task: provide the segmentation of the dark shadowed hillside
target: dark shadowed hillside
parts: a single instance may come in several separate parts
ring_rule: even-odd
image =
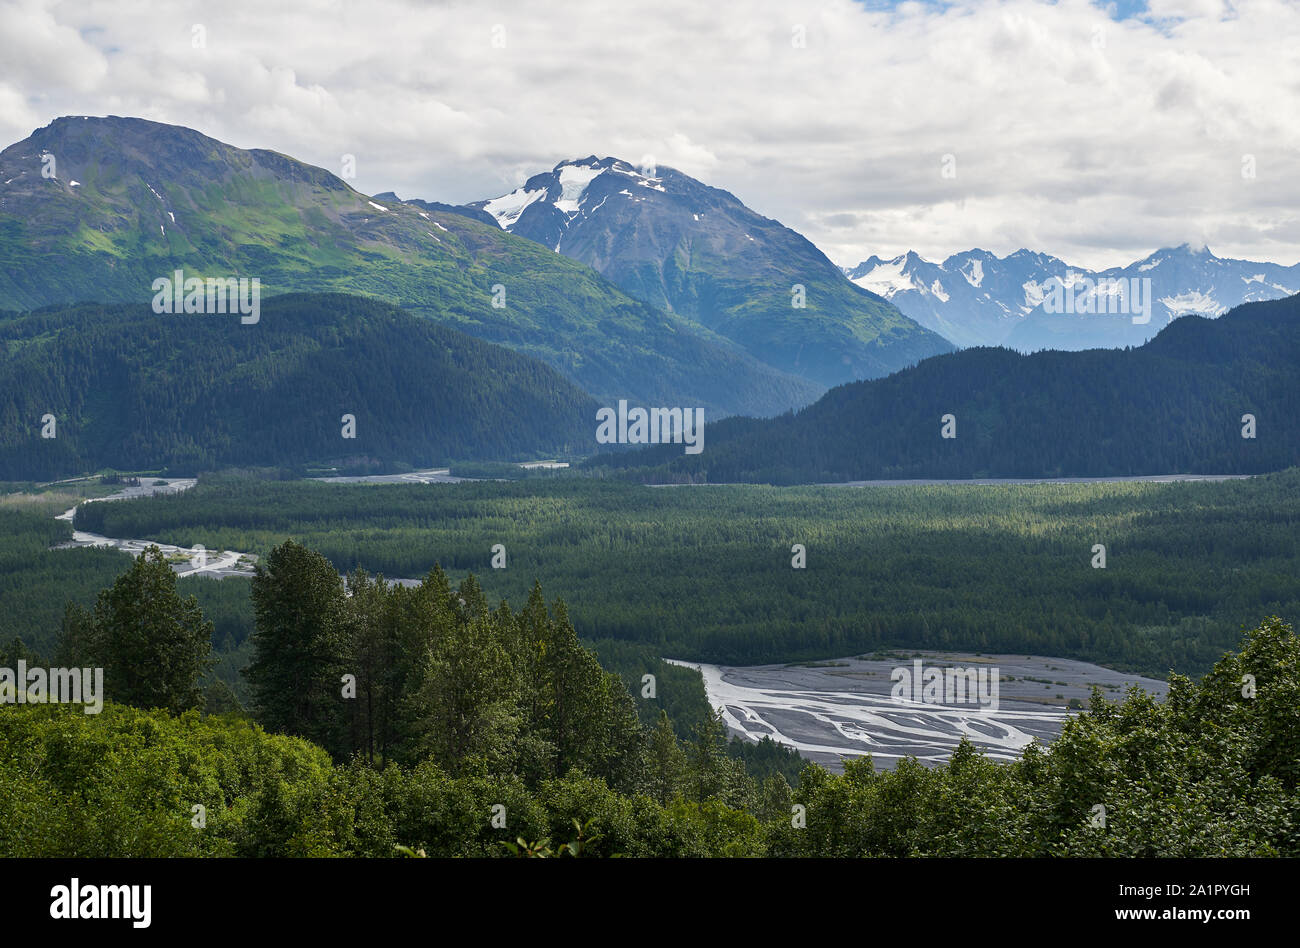
[[[596,405],[585,393],[539,361],[411,315],[385,303],[345,295],[290,295],[264,300],[258,323],[244,326],[237,315],[154,315],[149,305],[85,305],[0,318],[0,479],[52,478],[105,467],[186,472],[230,464],[277,465],[340,460],[428,465],[455,458],[510,459],[538,452],[587,449]],[[355,438],[342,437],[344,414],[355,415]],[[54,438],[42,438],[43,416],[55,416]]]
[[[653,479],[797,483],[882,478],[1108,476],[1168,473],[1258,473],[1295,465],[1300,456],[1300,297],[1247,304],[1215,320],[1184,316],[1142,347],[1128,350],[1047,351],[1025,356],[1005,349],[981,348],[933,358],[887,378],[837,387],[805,410],[766,421],[732,420],[709,428],[703,453],[687,457],[675,446],[598,459],[593,464],[640,469],[636,475]],[[942,416],[953,415],[956,438],[941,438]],[[1255,417],[1256,438],[1243,438],[1243,415]]]

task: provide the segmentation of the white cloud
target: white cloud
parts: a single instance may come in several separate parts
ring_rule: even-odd
[[[1226,11],[1224,0],[1148,0],[1147,9],[1152,18],[1220,18]]]
[[[1089,267],[1125,263],[1157,246],[1202,239],[1219,253],[1293,262],[1300,258],[1300,68],[1289,39],[1300,34],[1300,8],[1284,0],[1151,0],[1149,16],[1114,21],[1088,0],[962,0],[950,5],[906,4],[882,11],[845,0],[793,3],[776,0],[662,0],[632,7],[599,0],[565,0],[565,4],[376,1],[324,6],[304,0],[153,4],[132,0],[0,0],[0,139],[12,143],[61,114],[124,114],[187,125],[242,147],[270,147],[336,171],[343,154],[356,155],[359,188],[455,202],[499,195],[558,161],[594,153],[678,167],[802,231],[840,264],[914,249],[933,259],[976,245],[1004,254],[1025,245]],[[956,179],[939,174],[944,154],[956,156]],[[1241,177],[1244,154],[1255,155],[1257,178]],[[206,49],[192,47],[193,25],[206,28]]]

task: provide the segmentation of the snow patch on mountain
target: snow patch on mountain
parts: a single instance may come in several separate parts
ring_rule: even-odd
[[[1292,295],[1300,291],[1300,279],[1295,283],[1288,285],[1271,282],[1265,274],[1255,274],[1249,277],[1241,277],[1242,281],[1248,285],[1258,284],[1266,291],[1275,291],[1283,295]],[[1251,298],[1265,299],[1272,298],[1272,294],[1257,296],[1255,291],[1251,291]]]
[[[521,187],[510,193],[489,201],[483,205],[483,209],[495,219],[502,229],[508,230],[518,219],[529,205],[546,196],[546,188],[528,191]]]
[[[1228,307],[1220,305],[1214,298],[1199,290],[1194,290],[1175,295],[1161,297],[1160,302],[1164,304],[1172,316],[1179,316],[1192,314],[1201,315],[1220,315],[1228,310]]]
[[[563,213],[570,214],[577,213],[582,196],[590,182],[604,171],[599,165],[592,166],[575,164],[563,166],[558,173],[561,187],[561,197],[554,202],[554,206]]]
[[[911,276],[904,271],[908,259],[906,254],[891,260],[878,262],[874,268],[852,280],[857,285],[888,299],[898,292],[921,289],[912,281]]]

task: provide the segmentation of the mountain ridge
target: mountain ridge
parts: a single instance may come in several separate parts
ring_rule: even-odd
[[[703,454],[687,457],[660,446],[586,463],[628,471],[628,476],[647,481],[692,482],[824,483],[872,479],[1107,476],[1262,473],[1300,464],[1300,295],[1278,300],[1243,304],[1217,320],[1191,316],[1176,320],[1142,347],[1121,350],[1043,351],[1027,355],[1004,348],[972,348],[930,359],[886,378],[841,385],[807,408],[766,420],[731,419],[711,427]],[[943,436],[950,420],[953,438]]]
[[[505,460],[592,450],[596,401],[543,362],[372,299],[336,294],[284,294],[262,301],[259,323],[245,326],[237,315],[157,315],[148,304],[83,304],[0,316],[0,480],[45,480],[106,468],[194,473],[234,465],[281,467],[312,463],[340,463],[370,469],[444,464],[452,460]]]
[[[978,248],[954,254],[937,264],[911,251],[886,260],[874,255],[843,272],[855,283],[884,296],[913,318],[962,346],[1002,345],[1025,352],[1048,348],[1072,350],[1097,347],[1115,348],[1143,344],[1174,319],[1187,314],[1217,316],[1242,303],[1281,298],[1300,291],[1300,263],[1293,266],[1217,257],[1206,246],[1187,244],[1159,249],[1129,265],[1096,271],[1070,265],[1059,258],[1023,248],[1002,258]],[[1138,291],[1150,286],[1149,312],[1050,312],[1047,308],[1057,288],[1079,287],[1093,310],[1117,309],[1097,286],[1089,290],[1085,282],[1139,281]],[[1134,323],[1134,314],[1149,321]]]
[[[643,169],[620,159],[591,157],[559,162],[551,171],[539,172],[508,194],[468,205],[492,215],[501,227],[592,267],[636,299],[681,315],[729,339],[766,364],[826,386],[882,375],[953,347],[946,340],[915,323],[882,298],[851,284],[833,263],[802,235],[750,209],[731,193],[706,184],[666,165]]]
[[[0,308],[14,310],[84,301],[125,302],[150,300],[152,280],[181,268],[198,276],[259,277],[263,293],[337,291],[382,298],[485,339],[543,359],[599,399],[630,397],[653,404],[705,405],[712,414],[771,414],[814,399],[824,389],[768,367],[718,335],[631,298],[594,271],[464,213],[374,201],[331,173],[270,150],[234,148],[189,128],[114,116],[60,118],[0,152]],[[53,176],[45,177],[46,154],[53,156]]]

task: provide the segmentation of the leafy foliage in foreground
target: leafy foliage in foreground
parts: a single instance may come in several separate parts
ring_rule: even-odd
[[[1300,856],[1300,640],[1289,626],[1269,618],[1199,684],[1177,676],[1163,704],[1134,693],[1117,705],[1094,698],[1093,709],[1071,720],[1049,749],[1031,745],[1020,762],[992,763],[963,742],[948,765],[929,769],[905,760],[895,771],[875,773],[869,761],[854,762],[838,777],[810,764],[795,792],[774,776],[757,792],[737,797],[706,765],[718,748],[705,742],[678,758],[679,775],[666,784],[649,779],[622,791],[577,769],[531,783],[514,774],[470,770],[453,776],[433,761],[371,768],[359,760],[334,764],[326,752],[299,738],[272,735],[244,720],[109,706],[97,717],[66,706],[0,707],[0,854],[11,856],[396,855],[400,848],[433,856],[509,856],[509,844],[538,853],[577,844],[583,856]],[[192,826],[195,804],[206,807],[206,828]],[[793,826],[794,804],[805,807],[806,827]],[[504,806],[505,827],[491,825],[496,805]],[[1254,697],[1242,694],[1246,675],[1255,683]]]

